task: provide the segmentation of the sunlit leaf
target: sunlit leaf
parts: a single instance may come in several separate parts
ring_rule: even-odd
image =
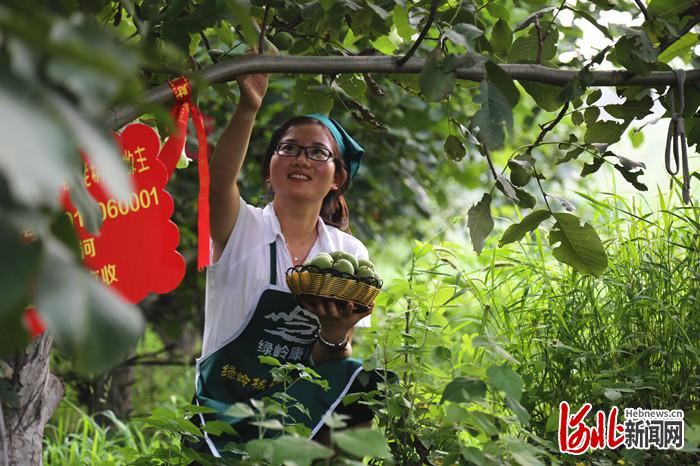
[[[550,244],[553,248],[553,254],[557,260],[572,266],[578,271],[584,274],[600,276],[607,267],[608,261],[604,246],[592,226],[587,223],[581,224],[581,220],[577,216],[567,213],[553,213],[556,221],[550,232],[549,239]]]

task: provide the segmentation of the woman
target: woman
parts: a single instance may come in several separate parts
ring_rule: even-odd
[[[363,151],[338,124],[321,115],[292,118],[273,134],[262,173],[274,192],[274,200],[263,209],[252,207],[242,200],[236,182],[244,160],[254,122],[267,88],[267,76],[251,75],[238,78],[241,94],[240,103],[222,135],[210,162],[211,180],[210,202],[211,214],[212,264],[208,269],[205,322],[202,355],[197,364],[196,399],[199,404],[215,408],[218,412],[208,417],[231,423],[241,436],[239,442],[257,437],[257,428],[223,414],[232,403],[269,396],[279,390],[271,378],[268,366],[259,362],[259,356],[272,356],[281,361],[311,365],[329,382],[331,389],[325,392],[306,380],[293,384],[288,392],[309,410],[309,418],[297,410],[289,411],[296,421],[306,424],[315,438],[319,438],[324,414],[337,409],[344,395],[355,390],[352,386],[362,369],[359,360],[350,359],[353,328],[357,325],[366,326],[372,309],[355,309],[352,303],[307,297],[298,302],[285,285],[285,271],[322,251],[343,250],[365,260],[369,256],[362,242],[335,227],[347,229],[347,210],[341,195],[357,168]],[[221,446],[229,439],[205,438],[212,455],[219,456]],[[371,412],[357,408],[352,423],[365,423],[371,420]]]

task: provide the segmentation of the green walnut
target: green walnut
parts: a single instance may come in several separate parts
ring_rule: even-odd
[[[342,273],[350,274],[350,275],[354,274],[354,269],[353,264],[349,261],[345,259],[339,259],[332,264],[332,269]]]
[[[289,33],[284,31],[280,31],[273,36],[272,41],[275,46],[280,50],[288,50],[292,46],[294,41],[293,36]]]

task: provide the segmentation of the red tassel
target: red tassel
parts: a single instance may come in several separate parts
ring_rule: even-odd
[[[175,130],[163,147],[159,155],[159,159],[163,162],[166,167],[169,180],[176,168],[184,147],[187,135],[187,124],[189,116],[190,105],[186,103],[176,105],[173,109],[173,116],[175,119]]]
[[[189,80],[185,77],[179,77],[168,82],[175,98],[176,104],[172,112],[177,115],[175,133],[164,146],[159,157],[167,167],[169,179],[175,169],[185,143],[187,132],[187,124],[190,106],[199,146],[198,153],[199,188],[198,201],[198,271],[209,265],[210,226],[209,221],[209,187],[210,183],[209,176],[207,136],[202,115],[198,108],[192,104],[192,89]]]
[[[209,188],[210,184],[208,158],[208,152],[207,135],[204,126],[202,115],[197,107],[193,106],[192,111],[193,120],[199,144],[198,153],[199,187],[198,204],[198,271],[209,265],[210,226],[209,221]]]
[[[37,312],[35,307],[31,306],[27,306],[24,311],[24,323],[31,337],[34,338],[42,334],[45,330],[45,325]]]

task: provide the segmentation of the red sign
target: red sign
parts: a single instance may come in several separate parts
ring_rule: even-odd
[[[158,158],[160,147],[159,137],[151,127],[141,124],[130,124],[117,138],[122,149],[122,157],[130,168],[135,191],[126,199],[118,200],[110,197],[103,187],[100,174],[86,162],[84,181],[87,188],[101,209],[103,224],[98,235],[92,235],[86,229],[79,213],[66,197],[65,207],[77,230],[84,262],[94,276],[123,296],[128,302],[135,303],[141,301],[151,292],[160,294],[172,291],[183,279],[185,272],[185,259],[176,251],[179,241],[179,232],[177,227],[170,219],[174,209],[173,199],[164,189],[169,177],[166,167]]]

